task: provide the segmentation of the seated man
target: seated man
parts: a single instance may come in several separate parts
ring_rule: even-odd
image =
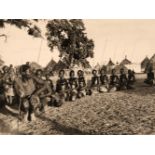
[[[50,89],[51,90],[51,94],[50,95],[46,97],[46,101],[49,107],[50,106],[60,106],[61,104],[60,99],[57,93],[56,92],[55,88],[54,87],[53,82],[50,77],[52,76],[51,73],[49,73],[45,75],[45,79],[46,77],[45,81],[47,85]]]
[[[117,75],[116,74],[116,70],[114,69],[112,69],[112,75],[110,77],[110,91],[113,92],[119,90],[119,79]]]
[[[71,101],[75,101],[77,97],[77,90],[78,84],[76,76],[75,78],[75,73],[72,69],[70,72],[70,78],[68,79],[69,89],[70,89],[69,94],[69,98]]]
[[[104,92],[108,92],[109,88],[109,84],[108,75],[107,77],[106,73],[104,69],[101,69],[100,74],[100,78],[99,76],[100,81],[99,92],[103,93]]]
[[[56,93],[58,94],[59,102],[60,105],[57,106],[61,106],[65,100],[68,100],[68,85],[67,78],[66,80],[64,76],[65,72],[64,70],[60,70],[59,73],[59,78],[56,83]]]
[[[97,74],[97,70],[93,70],[92,73],[93,77],[92,75],[91,82],[91,89],[95,92],[97,92],[99,89],[99,78]]]
[[[129,88],[127,76],[126,75],[123,68],[121,68],[120,71],[120,76],[119,80],[120,78],[120,82],[119,85],[120,83],[120,88],[121,90],[125,90]]]
[[[84,72],[82,70],[78,70],[77,75],[78,73],[78,90],[77,88],[78,92],[78,97],[80,98],[84,96],[86,96],[86,82],[84,76]]]
[[[54,88],[53,81],[50,79],[51,75],[52,74],[46,74],[45,77],[46,78],[45,81],[47,82],[51,89],[54,94],[55,89],[54,91]]]
[[[145,83],[151,86],[154,84],[154,72],[152,70],[152,66],[151,68],[150,66],[149,71],[147,74],[147,79],[145,79],[144,83]]]
[[[135,75],[133,70],[132,72],[129,68],[128,73],[128,85],[133,85],[135,81]]]

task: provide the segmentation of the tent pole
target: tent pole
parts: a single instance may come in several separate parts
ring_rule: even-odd
[[[37,59],[37,63],[39,63],[41,51],[42,46],[43,38],[41,38],[40,47],[39,46],[39,51]]]

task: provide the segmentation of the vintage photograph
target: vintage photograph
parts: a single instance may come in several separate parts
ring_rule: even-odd
[[[0,19],[0,134],[3,135],[151,135],[155,134],[155,37],[155,20],[147,19],[66,19]]]

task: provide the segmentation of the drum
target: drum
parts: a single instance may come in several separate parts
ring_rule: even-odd
[[[104,92],[108,92],[108,89],[104,86],[100,86],[99,88],[99,92],[104,93]]]
[[[117,87],[115,86],[111,88],[110,91],[110,92],[114,92],[117,91]]]

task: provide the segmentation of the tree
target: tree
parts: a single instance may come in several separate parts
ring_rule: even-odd
[[[36,37],[41,37],[41,31],[35,24],[35,22],[39,21],[35,19],[31,20],[23,19],[0,19],[0,28],[5,28],[5,25],[8,24],[15,26],[20,29],[24,28],[28,28],[27,29],[28,34],[33,36]],[[0,34],[0,37],[5,37],[5,41],[7,39],[7,35],[5,34]]]
[[[53,20],[49,20],[46,27],[47,29],[47,33],[46,33],[48,44],[49,47],[52,52],[55,47],[59,50],[60,54],[59,56],[62,60],[68,67],[68,68],[74,66],[72,65],[81,63],[84,67],[87,62],[88,64],[87,58],[89,57],[93,57],[94,52],[93,51],[94,47],[94,43],[92,39],[88,39],[88,38],[85,32],[85,27],[83,21],[80,19],[73,19],[69,20],[65,19],[58,20],[60,19],[55,19]]]

